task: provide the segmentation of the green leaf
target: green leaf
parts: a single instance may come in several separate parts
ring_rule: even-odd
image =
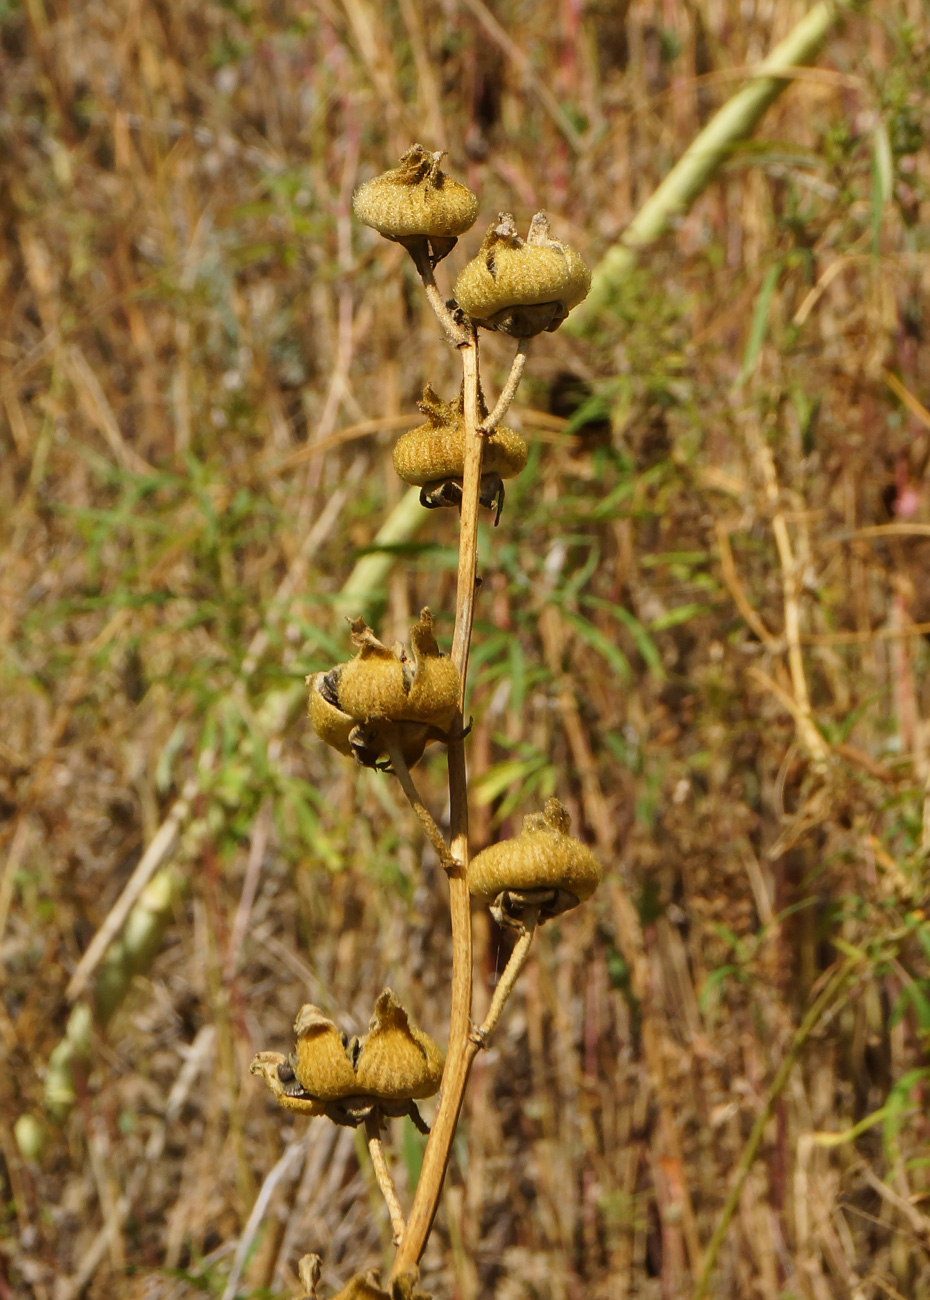
[[[624,653],[597,628],[578,615],[564,611],[563,616],[581,638],[594,650],[601,655],[614,670],[623,686],[632,684],[633,674],[628,660]]]
[[[764,278],[756,301],[745,353],[741,369],[736,382],[738,386],[746,382],[753,372],[764,342],[767,331],[771,298],[781,272],[781,261],[776,261],[769,269]]]

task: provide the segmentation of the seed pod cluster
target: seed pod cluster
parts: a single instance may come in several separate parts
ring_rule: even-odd
[[[386,988],[377,1000],[368,1033],[360,1040],[345,1035],[315,1005],[303,1005],[295,1022],[296,1048],[289,1058],[274,1052],[260,1052],[251,1063],[251,1072],[263,1078],[281,1106],[312,1116],[325,1114],[338,1123],[355,1125],[376,1106],[385,1114],[414,1113],[413,1102],[434,1095],[440,1086],[444,1062],[443,1054],[432,1038],[416,1026],[392,991]]]
[[[501,213],[497,224],[490,228],[477,255],[461,272],[455,284],[454,295],[461,308],[478,324],[486,328],[499,330],[518,338],[528,338],[544,331],[553,332],[590,290],[591,273],[577,252],[568,245],[551,238],[548,219],[543,211],[534,215],[526,242],[518,236],[512,214]]]
[[[601,880],[601,867],[586,845],[570,835],[571,817],[558,799],[550,798],[543,813],[525,816],[520,835],[485,848],[470,861],[467,876],[470,892],[490,905],[492,913],[499,923],[521,929],[529,912],[537,913],[539,923],[574,907],[592,895]]]
[[[426,418],[425,422],[404,434],[395,445],[393,459],[394,469],[405,482],[422,488],[421,501],[424,505],[441,504],[455,505],[460,501],[465,454],[465,428],[462,396],[454,403],[445,403],[427,383],[417,405]],[[491,506],[498,497],[502,506],[503,496],[502,481],[521,473],[527,462],[527,444],[519,434],[509,428],[499,427],[484,436],[481,503]]]
[[[353,209],[357,218],[386,237],[409,247],[417,240],[429,239],[434,262],[445,256],[455,244],[457,237],[473,225],[478,213],[478,198],[465,186],[449,178],[440,168],[443,152],[432,152],[415,143],[402,157],[398,166],[360,185],[353,196]]]
[[[461,679],[452,661],[440,652],[433,630],[432,612],[426,607],[411,630],[409,653],[403,646],[385,647],[361,618],[351,621],[352,639],[359,651],[352,660],[310,677],[309,715],[314,732],[325,742],[365,766],[386,768],[390,741],[396,743],[409,767],[419,760],[429,739],[445,739],[458,709]]]

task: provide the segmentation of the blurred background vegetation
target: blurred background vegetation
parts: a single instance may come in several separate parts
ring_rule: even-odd
[[[353,1133],[276,1113],[246,1066],[257,1048],[286,1049],[297,1007],[309,999],[358,1031],[387,983],[437,1037],[447,1020],[448,930],[444,883],[393,783],[314,744],[301,717],[304,675],[348,656],[342,586],[403,494],[388,454],[426,379],[450,398],[455,368],[402,253],[350,220],[351,190],[420,139],[481,196],[483,221],[543,209],[593,266],[748,69],[804,14],[803,4],[768,0],[223,0],[0,0],[0,709],[0,1300],[293,1294],[298,1256],[321,1250],[328,1283],[383,1260],[391,1230]],[[514,416],[533,448],[496,531],[485,525],[470,712],[474,844],[480,848],[556,792],[607,868],[596,900],[546,928],[497,1038],[475,1072],[423,1280],[438,1296],[605,1300],[689,1297],[738,1163],[802,1017],[842,958],[849,964],[778,1095],[722,1246],[712,1294],[725,1300],[930,1298],[930,926],[926,870],[930,841],[930,321],[930,24],[923,0],[883,0],[848,16],[670,237],[649,250],[584,336],[561,331],[536,344]],[[390,642],[428,602],[450,635],[456,520],[424,512],[426,526],[395,545],[364,610]],[[94,1008],[62,1053],[76,967],[167,817],[158,874],[88,985]],[[479,1014],[510,942],[477,913]],[[398,1121],[391,1136],[402,1197],[415,1177],[423,1139]],[[418,775],[437,814],[444,808],[444,756],[431,754]],[[507,372],[509,345],[484,336],[484,377],[492,392]],[[453,274],[478,245],[481,224],[448,259]]]

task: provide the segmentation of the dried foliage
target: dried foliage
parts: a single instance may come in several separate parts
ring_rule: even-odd
[[[478,194],[483,213],[512,212],[521,231],[539,207],[592,267],[740,78],[803,13],[803,5],[611,3],[336,3],[0,4],[0,498],[3,670],[0,1033],[0,1297],[295,1295],[301,1255],[322,1254],[322,1295],[390,1260],[392,1230],[364,1156],[364,1134],[278,1112],[247,1068],[257,1048],[291,1041],[295,1009],[305,1000],[355,1034],[387,981],[431,1037],[443,1038],[449,943],[442,874],[391,778],[353,766],[284,718],[311,674],[345,659],[338,592],[403,490],[389,464],[393,437],[414,424],[425,378],[448,398],[459,381],[406,257],[351,221],[352,191],[420,139]],[[894,0],[851,14],[667,239],[647,251],[583,338],[541,334],[511,422],[531,448],[497,531],[482,522],[482,577],[469,707],[473,845],[517,835],[523,815],[556,794],[605,870],[598,896],[546,924],[489,1053],[478,1056],[436,1229],[416,1284],[432,1295],[505,1300],[692,1296],[741,1160],[748,1175],[719,1242],[714,1297],[930,1297],[928,1132],[930,757],[930,364],[928,360],[930,52],[921,0]],[[79,1016],[67,1076],[47,1071],[73,1013],[67,983],[166,815],[173,876],[96,972],[96,1023]],[[387,645],[404,638],[420,607],[451,608],[456,522],[451,510],[430,515],[429,541],[394,544],[405,559],[364,613]],[[479,1013],[514,939],[476,913]],[[415,1181],[424,1143],[409,1124],[393,1123],[398,1194]],[[503,383],[513,342],[487,334],[484,370]],[[417,771],[439,809],[445,761],[432,745]],[[454,278],[479,248],[472,230],[447,257]],[[65,1076],[69,1091],[49,1114],[45,1083]]]

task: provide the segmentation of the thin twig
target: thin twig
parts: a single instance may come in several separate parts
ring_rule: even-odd
[[[482,421],[481,428],[482,433],[490,433],[499,425],[513,401],[522,378],[528,354],[530,339],[520,339],[518,344],[507,381],[492,412]]]
[[[472,1032],[472,1041],[479,1047],[486,1047],[488,1038],[496,1027],[508,999],[527,961],[537,926],[538,911],[534,911],[528,922],[524,922],[524,927],[512,952],[495,990],[488,1012],[480,1028]]]
[[[764,1105],[754,1125],[737,1167],[736,1176],[704,1256],[703,1264],[692,1300],[701,1300],[705,1296],[722,1244],[760,1145],[765,1128],[773,1113],[777,1102],[798,1060],[804,1046],[825,1013],[847,985],[859,958],[848,958],[833,975],[804,1018],[795,1035],[791,1045],[768,1091]]]
[[[396,736],[388,736],[386,742],[392,768],[412,809],[415,813],[427,838],[437,854],[443,867],[447,869],[454,865],[454,860],[442,833],[423,801],[413,781],[399,742]]]
[[[408,248],[421,280],[427,299],[446,335],[450,343],[457,348],[468,349],[471,335],[468,328],[458,323],[440,293],[435,280],[426,238]]]
[[[465,451],[455,626],[451,656],[461,677],[460,712],[452,727],[458,738],[450,740],[448,751],[452,866],[448,870],[452,940],[452,986],[448,1049],[440,1103],[427,1144],[406,1231],[392,1267],[391,1279],[418,1262],[423,1253],[436,1211],[472,1061],[478,1048],[471,1040],[472,960],[471,910],[466,874],[469,857],[467,779],[461,725],[474,607],[479,493],[484,440],[478,433],[478,343],[473,331],[468,344],[462,350],[464,393]]]
[[[403,1239],[406,1229],[406,1225],[393,1181],[389,1170],[380,1135],[381,1118],[377,1110],[373,1109],[366,1119],[365,1123],[367,1143],[374,1173],[387,1207],[391,1222],[395,1247],[399,1246]]]

